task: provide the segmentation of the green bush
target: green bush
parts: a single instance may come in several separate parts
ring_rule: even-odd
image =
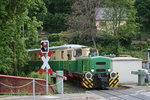
[[[45,81],[46,77],[46,74],[45,73],[41,74],[40,74],[37,72],[33,72],[29,74],[28,77],[35,78],[44,79]],[[52,78],[48,77],[49,82],[52,84],[53,84],[53,82]]]
[[[55,42],[50,42],[50,46],[58,46],[63,45],[68,43],[61,41],[57,41]]]
[[[59,41],[60,39],[63,35],[63,33],[54,33],[52,34],[51,34],[48,36],[48,40],[51,42]]]
[[[150,39],[148,39],[147,42],[148,47],[150,47]]]

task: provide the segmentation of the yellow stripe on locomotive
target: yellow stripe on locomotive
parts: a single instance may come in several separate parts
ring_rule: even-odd
[[[112,87],[116,87],[119,83],[119,73],[117,72],[111,72],[110,75],[109,82],[109,86]]]
[[[89,88],[93,88],[93,77],[91,73],[87,72],[87,73],[83,75],[82,84],[84,87]],[[91,75],[89,78],[85,76],[88,75],[86,74]]]

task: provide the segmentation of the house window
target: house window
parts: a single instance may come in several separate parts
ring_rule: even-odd
[[[101,27],[106,26],[106,22],[99,22],[99,26],[103,26]]]
[[[64,59],[64,51],[61,51],[61,59]]]

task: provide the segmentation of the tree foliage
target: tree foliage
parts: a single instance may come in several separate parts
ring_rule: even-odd
[[[149,26],[150,20],[150,5],[149,7],[150,3],[150,0],[136,0],[135,5],[136,10],[137,8],[137,18],[138,16],[137,22],[141,24],[142,24],[141,29],[141,31],[146,32],[150,32],[150,28],[149,30],[150,24]]]
[[[119,52],[119,47],[120,45],[124,46],[129,45],[131,44],[131,40],[135,37],[138,31],[138,23],[136,23],[136,9],[134,7],[134,0],[104,0],[103,5],[106,9],[105,9],[103,17],[107,19],[106,21],[107,23],[109,19],[109,23],[109,24],[104,27],[103,26],[103,31],[100,31],[100,34],[108,34],[114,37],[115,41],[116,41],[115,45],[116,49],[114,49],[116,55],[117,54],[118,56]]]
[[[29,59],[27,54],[26,49],[34,49],[35,47],[39,47],[38,30],[42,29],[42,22],[44,31],[51,33],[48,38],[50,42],[50,46],[56,46],[69,43],[81,44],[93,47],[98,47],[101,53],[105,52],[109,54],[113,53],[114,54],[119,54],[121,50],[133,50],[137,51],[140,50],[144,50],[144,48],[148,48],[150,43],[146,44],[144,43],[139,43],[138,45],[134,45],[130,46],[132,39],[134,39],[138,32],[138,28],[139,24],[142,24],[140,31],[149,32],[150,14],[150,10],[149,3],[150,5],[150,0],[0,0],[0,59],[1,57],[0,64],[0,74],[23,75],[26,63]],[[97,31],[96,26],[96,20],[95,18],[97,13],[96,10],[98,8],[107,8],[103,17],[110,20],[111,19],[110,24],[105,26],[102,31]],[[126,24],[121,25],[123,20]],[[29,71],[27,68],[25,74]]]
[[[68,27],[65,23],[67,22],[68,15],[69,17],[71,13],[71,6],[74,0],[44,0],[45,3],[47,8],[47,13],[44,17],[43,15],[43,19],[44,25],[43,23],[44,30],[50,33],[58,33],[64,31],[66,31]]]
[[[50,41],[50,46],[58,46],[63,45],[68,43],[66,41],[62,39],[64,37],[64,33],[52,33],[54,34],[50,34],[48,37],[49,43]]]
[[[30,12],[29,11],[34,9],[38,9],[39,2],[43,2],[40,0],[17,0],[0,0],[0,59],[1,57],[0,64],[0,73],[3,74],[8,74],[19,75],[23,74],[23,70],[22,70],[25,64],[28,59],[26,50],[25,48],[29,46],[31,44],[35,43],[37,40],[37,28],[41,26],[43,24],[39,21],[38,21],[35,15],[37,15]],[[25,41],[30,41],[28,42]],[[24,29],[24,33],[23,30]]]

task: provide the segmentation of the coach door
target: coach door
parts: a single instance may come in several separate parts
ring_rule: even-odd
[[[67,64],[68,62],[67,66],[67,70],[71,71],[69,70],[71,70],[71,66],[72,54],[72,50],[68,50],[67,53]]]
[[[72,60],[72,50],[68,50],[67,53],[67,60]]]

